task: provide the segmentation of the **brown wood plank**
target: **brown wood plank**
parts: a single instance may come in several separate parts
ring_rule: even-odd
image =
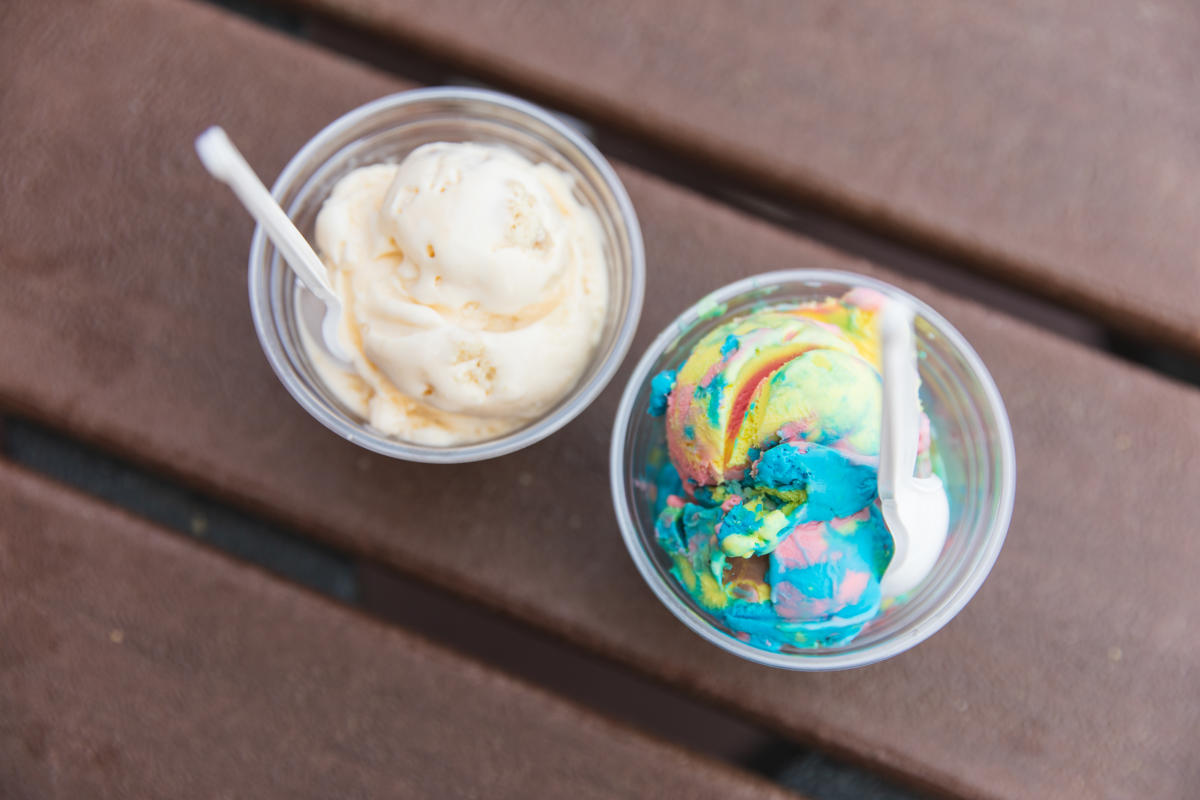
[[[299,798],[358,797],[795,797],[764,782],[651,739],[268,576],[33,475],[0,463],[0,642],[0,795],[6,798],[207,797]]]
[[[277,383],[257,347],[249,321],[243,272],[251,226],[232,198],[203,174],[191,150],[191,137],[209,123],[222,122],[268,175],[334,114],[403,84],[199,6],[132,0],[82,5],[70,21],[33,2],[20,4],[0,33],[0,74],[13,76],[0,102],[0,177],[20,203],[6,205],[0,220],[0,261],[8,281],[0,297],[0,337],[11,343],[0,360],[0,401],[296,526],[299,530],[468,595],[723,704],[790,735],[967,796],[1184,796],[1200,784],[1194,759],[1200,726],[1195,669],[1200,649],[1189,622],[1200,615],[1200,593],[1189,576],[1199,554],[1200,495],[1180,489],[1200,480],[1200,393],[863,263],[846,259],[626,168],[621,171],[642,217],[649,255],[648,298],[634,354],[689,300],[746,273],[795,266],[853,268],[904,284],[936,305],[973,341],[993,370],[1014,420],[1020,475],[1013,529],[991,579],[964,613],[928,643],[890,662],[843,674],[794,675],[743,664],[699,640],[670,617],[642,585],[615,531],[607,484],[607,441],[624,371],[593,407],[551,440],[495,462],[437,468],[378,459],[343,442],[306,417]]]
[[[1123,0],[1010,0],[1000,3],[962,3],[957,0],[773,3],[673,2],[524,0],[425,2],[413,0],[293,0],[392,39],[406,50],[417,48],[668,148],[701,156],[771,191],[828,206],[859,221],[920,240],[989,273],[1101,317],[1112,326],[1200,351],[1200,109],[1200,12],[1191,0],[1157,0],[1131,5]]]

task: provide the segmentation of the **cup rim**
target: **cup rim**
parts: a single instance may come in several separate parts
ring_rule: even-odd
[[[635,367],[624,390],[616,414],[610,446],[610,484],[615,511],[624,542],[642,578],[673,615],[701,637],[723,649],[755,663],[798,671],[832,671],[866,666],[896,656],[931,637],[963,609],[980,588],[993,567],[1007,535],[1015,498],[1016,471],[1015,451],[1010,422],[1000,393],[981,358],[957,329],[929,305],[908,292],[882,280],[850,271],[819,269],[797,269],[768,272],[748,277],[714,290],[681,313],[657,335]],[[983,544],[982,556],[955,589],[909,632],[856,651],[832,653],[815,648],[811,653],[774,652],[752,646],[714,628],[687,605],[660,574],[651,559],[626,498],[626,437],[635,412],[634,402],[658,358],[677,337],[705,316],[712,307],[748,292],[774,285],[801,283],[808,281],[835,282],[873,289],[908,301],[961,355],[978,380],[996,421],[1000,456],[1000,492],[998,510]]]
[[[445,446],[423,445],[399,440],[343,420],[300,383],[284,349],[273,340],[276,335],[267,279],[269,239],[257,224],[251,242],[248,271],[249,297],[256,335],[273,371],[294,399],[317,421],[343,438],[363,448],[392,458],[425,463],[461,463],[488,460],[520,450],[557,432],[590,405],[611,380],[627,354],[640,318],[644,297],[645,265],[644,243],[638,217],[626,190],[611,164],[588,139],[551,112],[525,100],[496,91],[469,87],[444,86],[414,89],[387,95],[348,111],[320,130],[291,158],[271,187],[272,196],[282,204],[285,193],[327,144],[380,113],[429,100],[474,101],[516,112],[550,128],[588,161],[615,200],[619,225],[624,228],[630,245],[629,300],[626,315],[619,321],[612,349],[591,378],[569,402],[516,431],[482,442]]]

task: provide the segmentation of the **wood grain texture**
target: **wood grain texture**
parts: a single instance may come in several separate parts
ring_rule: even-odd
[[[528,91],[584,116],[647,138],[665,148],[694,153],[772,191],[834,208],[861,222],[920,240],[991,274],[1095,315],[1119,329],[1200,350],[1200,108],[1200,8],[1188,0],[1052,0],[967,3],[945,0],[898,5],[887,0],[731,3],[715,0],[661,2],[526,0],[419,2],[415,0],[300,0],[304,5]]]
[[[105,798],[554,797],[615,798],[664,796],[724,798],[795,797],[766,783],[653,740],[319,598],[28,473],[0,463],[0,642],[0,796],[7,798]]]
[[[932,303],[972,341],[993,372],[1013,418],[1020,475],[1013,528],[991,578],[965,612],[929,642],[887,663],[842,674],[796,675],[754,667],[708,646],[672,619],[642,584],[620,542],[609,502],[606,451],[617,397],[631,365],[584,415],[547,441],[497,461],[440,468],[390,461],[352,447],[311,421],[275,380],[254,339],[245,297],[244,265],[252,225],[230,195],[204,175],[191,150],[191,138],[207,124],[223,123],[263,173],[271,176],[310,135],[340,112],[405,85],[196,5],[131,0],[81,5],[70,22],[32,2],[19,5],[0,35],[0,73],[13,76],[0,103],[0,178],[20,201],[0,215],[0,263],[8,282],[0,297],[0,338],[22,343],[0,357],[0,402],[111,448],[333,544],[476,599],[703,696],[792,736],[970,797],[1187,796],[1200,784],[1196,761],[1200,707],[1179,699],[1197,696],[1199,591],[1190,576],[1199,553],[1200,494],[1182,489],[1200,480],[1200,393],[861,262],[852,261],[627,168],[620,168],[642,220],[648,251],[648,302],[632,352],[636,355],[685,304],[736,277],[784,267],[849,268],[895,281]]]

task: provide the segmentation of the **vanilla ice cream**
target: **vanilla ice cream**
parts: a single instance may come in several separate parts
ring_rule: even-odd
[[[604,325],[608,288],[602,233],[595,214],[574,197],[572,178],[547,163],[536,165],[505,147],[472,143],[432,143],[416,149],[399,164],[378,164],[354,170],[337,183],[316,220],[316,243],[344,305],[339,335],[354,357],[351,370],[330,357],[322,345],[305,332],[306,349],[323,380],[344,404],[389,436],[425,445],[461,445],[507,433],[542,415],[574,386],[591,357]]]

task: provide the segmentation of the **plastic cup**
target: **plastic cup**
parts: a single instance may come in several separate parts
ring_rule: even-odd
[[[336,399],[319,376],[303,346],[299,328],[296,278],[262,231],[256,228],[249,255],[249,289],[252,315],[258,338],[275,373],[298,403],[331,431],[369,450],[400,459],[436,463],[477,461],[506,454],[527,446],[555,432],[586,408],[610,380],[629,347],[640,314],[644,285],[644,252],[639,224],[626,191],[610,165],[589,141],[548,111],[498,92],[455,87],[416,90],[387,96],[349,112],[322,130],[292,158],[273,186],[272,194],[311,242],[317,214],[336,181],[355,168],[381,162],[398,162],[420,145],[436,141],[469,141],[506,145],[536,163],[545,162],[574,177],[577,200],[597,214],[603,234],[609,285],[607,313],[600,339],[576,385],[544,415],[517,430],[486,441],[445,447],[414,444],[390,437],[372,427]]]
[[[685,311],[655,339],[633,372],[618,408],[611,444],[611,485],[619,526],[635,565],[656,595],[678,619],[707,640],[739,656],[758,663],[795,670],[816,671],[859,667],[897,655],[933,635],[963,608],[983,583],[1000,551],[1010,521],[1015,489],[1015,458],[1010,425],[1001,397],[982,361],[958,331],[928,305],[892,285],[861,275],[836,271],[794,270],[758,275],[724,287]],[[929,417],[950,504],[951,522],[947,541],[931,574],[915,589],[883,611],[849,643],[821,648],[765,650],[737,639],[721,621],[700,607],[670,573],[671,561],[655,542],[652,486],[645,479],[651,455],[663,456],[665,419],[647,414],[651,380],[660,370],[678,368],[703,336],[729,319],[763,306],[823,299],[862,287],[907,300],[914,307],[922,402]]]

